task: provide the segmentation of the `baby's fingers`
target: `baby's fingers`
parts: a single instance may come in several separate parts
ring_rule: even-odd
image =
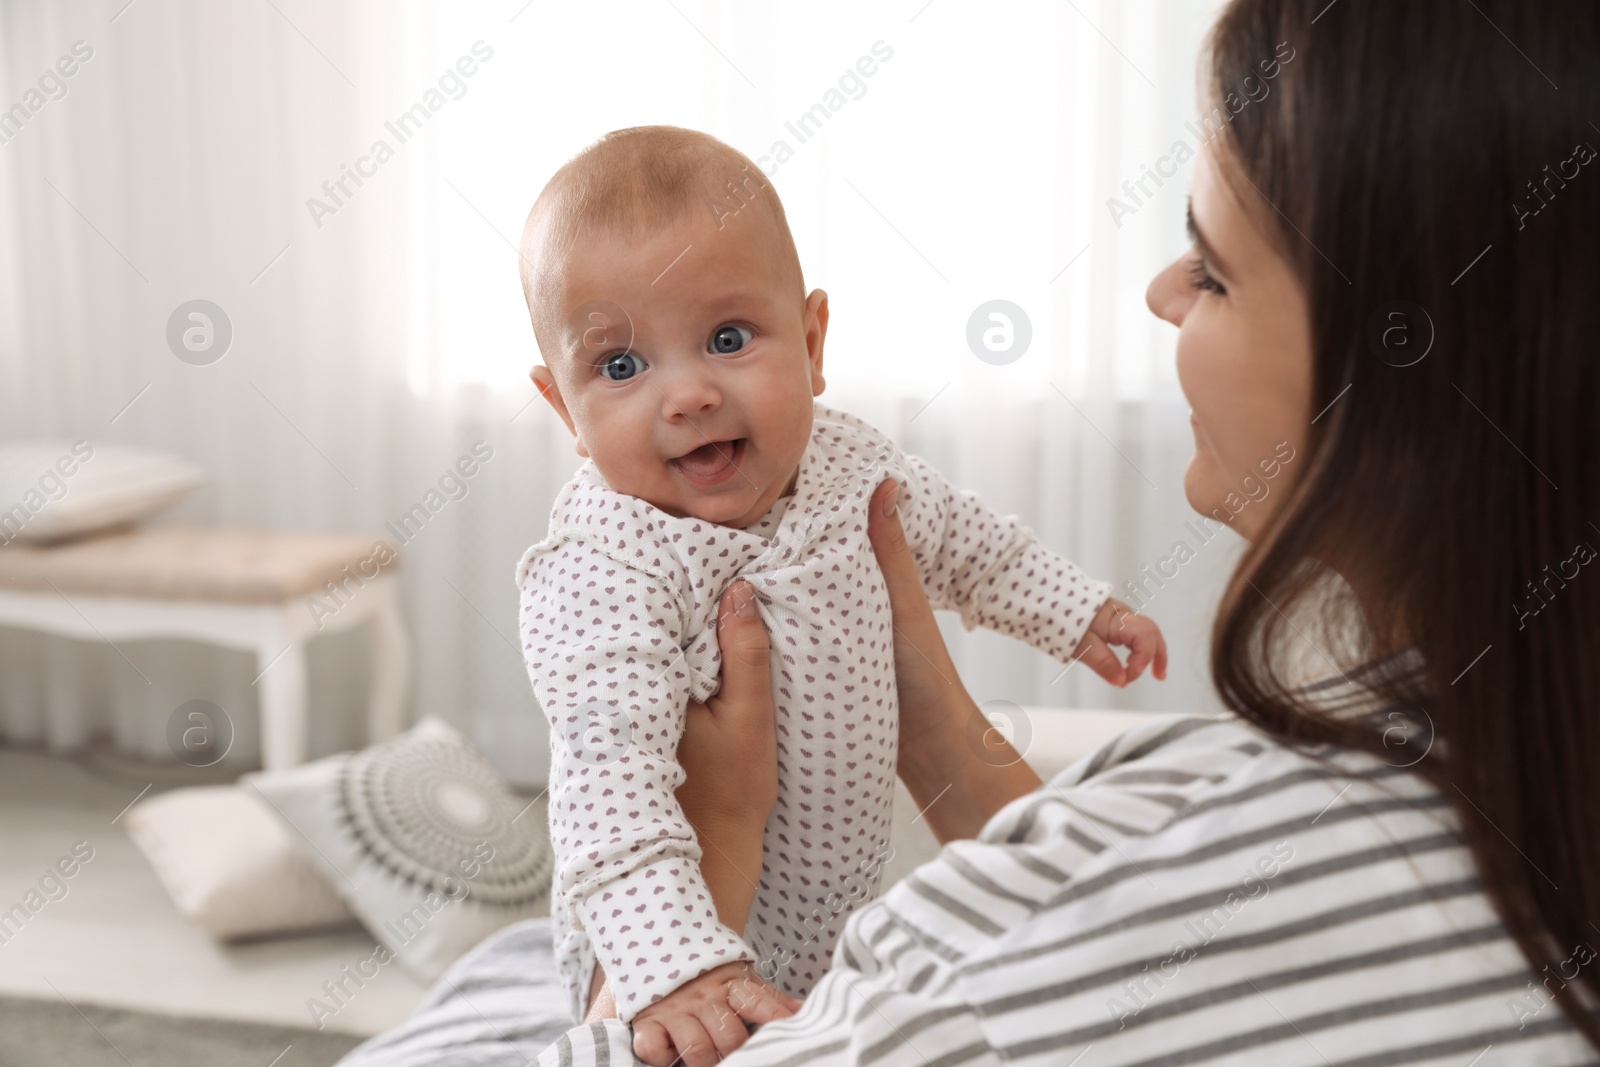
[[[1082,662],[1097,674],[1112,684],[1120,687],[1126,685],[1129,679],[1121,663],[1105,641],[1093,633],[1086,633],[1079,645],[1074,656],[1074,662]]]
[[[749,1036],[748,1026],[733,1009],[731,1003],[712,1004],[700,1011],[698,1016],[720,1057],[729,1055],[745,1043]]]
[[[633,1044],[635,1056],[652,1067],[669,1067],[676,1062],[677,1055],[667,1031],[660,1021],[653,1019],[635,1020],[633,1027]]]
[[[1123,636],[1116,643],[1126,644],[1131,650],[1127,664],[1127,675],[1129,683],[1139,677],[1147,666],[1154,664],[1154,676],[1164,680],[1166,672],[1166,646],[1164,637],[1154,622],[1145,616],[1130,615],[1123,618],[1122,623]]]
[[[1128,682],[1136,680],[1155,658],[1157,635],[1147,632],[1142,627],[1136,628],[1130,627],[1126,637],[1126,643],[1130,650],[1125,669]]]
[[[714,1067],[722,1057],[699,1019],[691,1015],[674,1015],[663,1021],[684,1067]],[[675,1061],[668,1061],[667,1067],[671,1067]]]
[[[761,979],[747,976],[734,983],[730,990],[729,1005],[742,1019],[760,1024],[788,1017],[800,1009],[803,1002],[785,994]]]

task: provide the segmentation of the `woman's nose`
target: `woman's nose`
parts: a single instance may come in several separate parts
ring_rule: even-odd
[[[1175,260],[1153,278],[1147,287],[1146,302],[1152,313],[1163,320],[1180,327],[1189,309],[1193,306],[1195,294],[1184,278],[1185,264],[1181,258]]]

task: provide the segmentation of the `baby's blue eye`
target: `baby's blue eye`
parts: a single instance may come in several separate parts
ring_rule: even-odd
[[[753,333],[744,326],[726,325],[717,329],[711,338],[710,349],[713,353],[728,354],[739,351],[753,339]]]
[[[626,381],[646,369],[642,359],[632,352],[621,352],[606,358],[600,368],[602,375],[613,381]]]

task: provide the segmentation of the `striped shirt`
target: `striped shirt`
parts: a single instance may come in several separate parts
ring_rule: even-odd
[[[1330,712],[1366,717],[1395,734],[1392,759],[1340,749],[1295,750],[1233,717],[1177,719],[1134,729],[997,812],[974,840],[956,841],[851,918],[828,973],[795,1016],[764,1026],[725,1063],[732,1067],[868,1064],[878,1067],[1024,1064],[1120,1067],[1213,1063],[1321,1067],[1393,1065],[1595,1064],[1600,1061],[1550,997],[1561,978],[1531,969],[1485,896],[1450,800],[1410,768],[1425,751],[1414,712],[1378,706],[1355,672],[1306,687],[1305,697]],[[540,1065],[634,1064],[628,1027],[609,1020],[570,1031],[540,1056]],[[1580,943],[1561,969],[1568,978],[1596,958],[1594,949]]]

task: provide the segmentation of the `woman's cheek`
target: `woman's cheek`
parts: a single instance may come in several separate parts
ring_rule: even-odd
[[[1184,471],[1183,484],[1185,499],[1193,510],[1201,514],[1209,514],[1222,504],[1224,495],[1223,482],[1217,457],[1197,425],[1194,429],[1195,444],[1192,455]]]
[[[1202,427],[1210,429],[1225,411],[1219,410],[1232,390],[1229,379],[1235,376],[1234,347],[1229,345],[1217,312],[1200,301],[1191,310],[1180,327],[1175,354],[1175,368],[1180,387]]]
[[[1262,383],[1258,367],[1252,374],[1246,338],[1229,335],[1225,310],[1202,299],[1186,319],[1181,329],[1175,358],[1177,377],[1192,410],[1195,450],[1184,476],[1185,496],[1193,509],[1208,516],[1224,509],[1227,496],[1235,487],[1240,474],[1241,454],[1248,451],[1249,440],[1261,421],[1255,406]]]
[[[1211,353],[1210,339],[1202,325],[1191,320],[1180,332],[1175,355],[1175,367],[1181,390],[1190,406],[1194,423],[1197,459],[1214,463],[1217,457],[1205,454],[1213,448],[1216,440],[1215,433],[1220,418],[1227,413],[1219,409],[1219,399],[1226,396],[1226,388],[1219,388],[1220,367]]]

